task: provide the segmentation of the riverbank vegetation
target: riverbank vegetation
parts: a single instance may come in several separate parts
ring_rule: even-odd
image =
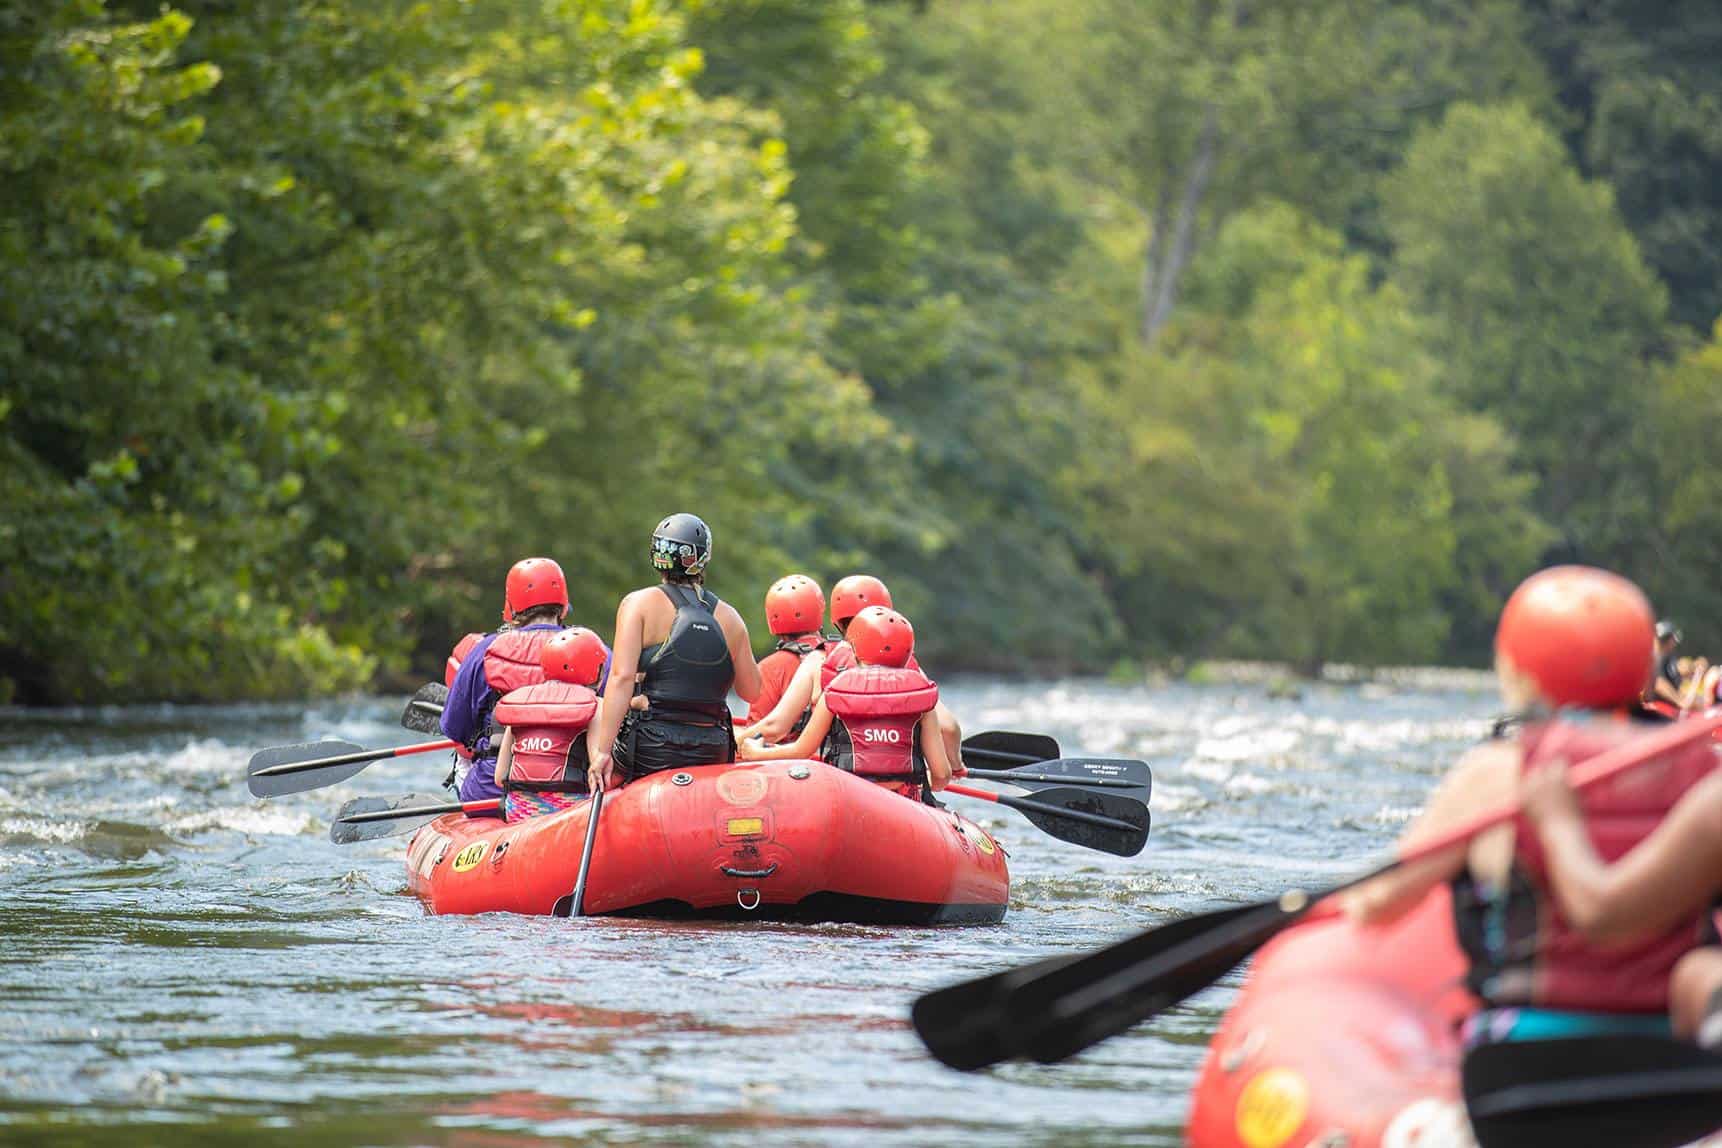
[[[437,667],[454,638],[495,620],[503,570],[528,552],[558,557],[573,581],[574,616],[606,631],[617,594],[643,580],[646,533],[670,509],[699,511],[718,534],[713,587],[749,610],[781,572],[883,574],[937,667],[1090,669],[1163,656],[1479,664],[1503,593],[1539,562],[1584,559],[1634,575],[1696,635],[1721,636],[1722,466],[1722,71],[1722,23],[1706,0],[1643,8],[1626,0],[1092,0],[562,0],[0,3],[0,677],[21,701],[294,696]]]

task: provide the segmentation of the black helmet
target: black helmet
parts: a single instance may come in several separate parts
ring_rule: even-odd
[[[660,522],[653,533],[651,555],[654,568],[698,577],[710,560],[712,545],[711,531],[702,519],[690,513],[677,513],[667,517]]]
[[[1662,619],[1656,625],[1655,632],[1657,640],[1672,639],[1675,644],[1679,644],[1683,636],[1678,626],[1669,619]]]

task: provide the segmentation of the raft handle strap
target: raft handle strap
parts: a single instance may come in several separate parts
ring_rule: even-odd
[[[750,878],[757,879],[769,877],[775,873],[779,866],[778,862],[773,862],[764,869],[748,870],[725,866],[720,867],[720,871],[725,875],[736,878]]]

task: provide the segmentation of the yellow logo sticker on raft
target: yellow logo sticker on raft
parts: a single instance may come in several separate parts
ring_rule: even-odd
[[[977,826],[965,821],[960,824],[965,836],[986,855],[991,855],[995,853],[996,847],[989,835]]]
[[[462,849],[456,856],[452,864],[453,871],[457,873],[469,871],[478,865],[484,859],[490,842],[481,840]]]
[[[1260,1073],[1251,1079],[1240,1094],[1235,1111],[1236,1130],[1245,1148],[1281,1148],[1298,1130],[1305,1120],[1308,1108],[1308,1087],[1302,1076],[1288,1069],[1274,1068]]]

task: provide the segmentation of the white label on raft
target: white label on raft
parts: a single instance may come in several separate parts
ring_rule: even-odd
[[[1462,1101],[1426,1098],[1411,1104],[1397,1114],[1387,1128],[1381,1140],[1381,1148],[1477,1148]]]
[[[428,828],[421,831],[414,839],[409,850],[408,861],[409,869],[415,872],[421,879],[428,879],[444,848],[450,839],[442,834]]]

